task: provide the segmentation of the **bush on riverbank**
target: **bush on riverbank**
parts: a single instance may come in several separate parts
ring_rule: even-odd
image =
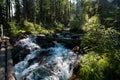
[[[9,28],[10,36],[15,36],[25,34],[48,34],[53,33],[53,30],[48,29],[50,30],[44,28],[42,24],[37,25],[39,24],[34,24],[31,22],[29,22],[25,20],[24,22],[23,20],[23,23],[21,25],[17,23],[14,21],[13,21],[9,23],[10,29]]]
[[[120,79],[119,74],[120,76],[120,63],[119,65],[120,59],[120,53],[119,44],[120,46],[119,39],[120,33],[115,30],[116,29],[108,28],[103,27],[105,26],[102,26],[98,27],[92,28],[89,30],[87,30],[82,39],[82,43],[81,46],[86,47],[84,46],[88,46],[88,45],[92,47],[91,51],[84,55],[82,59],[81,60],[80,66],[79,69],[79,75],[81,76],[82,80],[118,80]]]
[[[84,56],[81,61],[80,66],[81,66],[79,72],[80,73],[83,80],[104,80],[105,78],[105,77],[104,74],[105,76],[104,71],[108,68],[106,67],[110,67],[109,66],[108,58],[106,56],[97,54],[94,52],[89,52],[88,54],[84,55]]]
[[[120,59],[120,51],[117,51],[113,53],[105,53],[104,55],[100,55],[97,53],[93,51],[92,52],[88,52],[90,53],[84,55],[84,56],[81,60],[79,71],[79,75],[81,76],[82,80],[119,80],[120,78],[120,63],[119,65]]]

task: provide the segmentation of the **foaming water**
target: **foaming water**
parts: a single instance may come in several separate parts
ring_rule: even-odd
[[[35,41],[30,39],[31,37],[29,39],[29,37],[25,39],[20,40],[15,44],[23,47],[26,45],[30,47],[31,49],[36,48],[38,49],[32,50],[31,50],[30,54],[27,55],[24,60],[18,63],[14,66],[14,70],[16,75],[18,79],[19,80],[68,80],[68,78],[70,78],[73,72],[73,69],[76,63],[78,63],[79,59],[78,60],[78,55],[70,50],[66,48],[62,45],[56,42],[55,43],[54,41],[55,45],[54,47],[51,47],[47,49],[41,49],[36,43],[35,45]],[[43,52],[44,50],[44,54]]]

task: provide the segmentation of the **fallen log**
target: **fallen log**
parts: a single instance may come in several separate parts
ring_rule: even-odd
[[[42,40],[49,41],[56,41],[60,43],[65,43],[63,44],[69,45],[72,47],[78,45],[82,44],[81,43],[81,40],[79,39],[67,39],[63,38],[62,40],[62,38],[58,38],[46,36],[37,36],[37,37],[36,41],[39,42]],[[71,46],[71,45],[72,45],[73,46]]]

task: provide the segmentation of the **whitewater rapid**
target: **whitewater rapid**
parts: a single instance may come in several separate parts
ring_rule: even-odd
[[[22,46],[20,47],[28,46],[28,47],[30,50],[30,54],[29,54],[25,57],[23,61],[21,61],[16,64],[15,63],[14,70],[18,80],[67,80],[72,76],[74,67],[79,61],[80,56],[77,55],[79,54],[74,53],[72,50],[68,49],[59,43],[58,44],[55,40],[54,43],[54,47],[50,47],[46,49],[40,47],[40,45],[37,45],[35,39],[37,37],[30,37],[23,39],[19,40],[16,44],[16,46]]]

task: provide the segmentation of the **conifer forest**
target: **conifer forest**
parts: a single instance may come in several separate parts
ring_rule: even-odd
[[[0,0],[0,58],[0,80],[120,80],[120,0]],[[9,63],[11,60],[11,66]]]

